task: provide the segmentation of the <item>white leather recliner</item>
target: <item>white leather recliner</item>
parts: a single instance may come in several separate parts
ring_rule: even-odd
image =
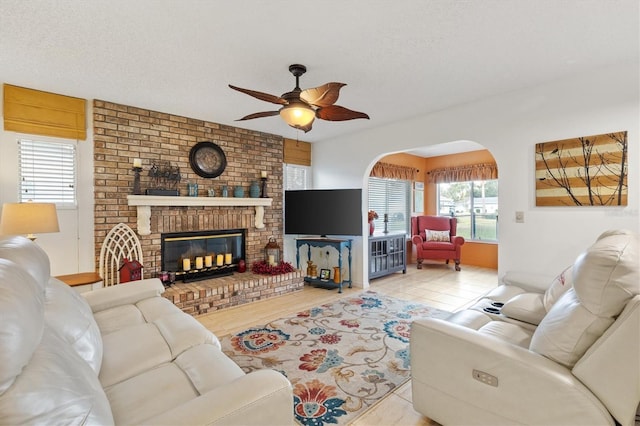
[[[445,320],[427,318],[414,321],[411,333],[411,360],[413,403],[415,410],[444,425],[465,424],[608,425],[633,425],[640,400],[640,311],[639,236],[623,230],[605,232],[575,262],[548,285],[549,281],[525,274],[506,274],[501,285],[469,309],[457,312]]]

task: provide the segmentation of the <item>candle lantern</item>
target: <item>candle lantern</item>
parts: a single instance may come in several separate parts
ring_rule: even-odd
[[[265,260],[268,264],[272,265],[276,265],[280,263],[280,248],[275,238],[270,236],[268,243],[265,247]]]

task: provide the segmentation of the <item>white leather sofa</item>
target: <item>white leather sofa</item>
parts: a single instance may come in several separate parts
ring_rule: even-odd
[[[494,424],[573,425],[633,425],[640,400],[640,311],[639,236],[627,231],[610,231],[604,233],[561,274],[551,280],[528,274],[507,274],[500,286],[480,300],[470,309],[459,311],[446,320],[427,318],[414,321],[411,333],[412,404],[417,411],[444,425]]]
[[[23,237],[0,238],[0,424],[45,424],[50,425],[108,424],[188,425],[209,424],[232,425],[267,424],[280,425],[293,423],[293,397],[290,382],[278,372],[266,370],[246,374],[221,351],[218,339],[194,318],[182,312],[161,295],[164,288],[158,279],[139,281],[97,290],[80,295],[61,282],[51,277],[48,257],[36,244]]]

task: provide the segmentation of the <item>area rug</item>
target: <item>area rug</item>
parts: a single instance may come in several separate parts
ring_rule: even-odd
[[[267,368],[279,371],[289,379],[294,388],[294,414],[297,421],[304,425],[346,424],[357,417],[387,394],[410,379],[410,358],[409,349],[410,323],[417,318],[429,316],[439,318],[446,318],[450,312],[368,291],[353,297],[344,298],[334,303],[325,304],[261,326],[254,327],[221,339],[223,350],[246,372]]]

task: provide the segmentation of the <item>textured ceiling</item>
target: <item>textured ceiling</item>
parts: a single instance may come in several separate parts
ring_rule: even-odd
[[[617,64],[639,63],[639,2],[635,0],[509,0],[318,1],[95,0],[0,0],[0,81],[90,99],[101,99],[316,142],[418,116],[456,105],[566,77],[590,69]],[[329,122],[317,120],[309,134],[298,133],[275,116],[237,123],[233,120],[253,112],[274,110],[279,107],[228,89],[228,84],[279,95],[294,88],[294,79],[287,69],[291,63],[303,63],[309,70],[301,79],[301,88],[314,87],[330,81],[347,82],[337,104],[370,114],[371,120]]]

